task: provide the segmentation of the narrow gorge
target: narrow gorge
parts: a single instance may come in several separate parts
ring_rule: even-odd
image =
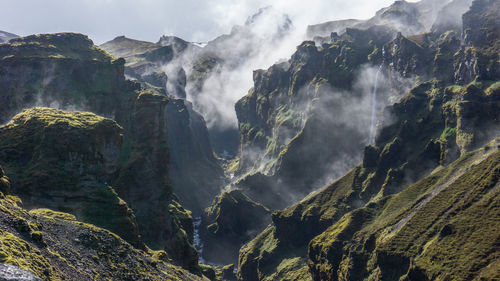
[[[168,280],[287,281],[365,280],[369,281],[500,280],[500,0],[398,0],[384,7],[378,2],[354,1],[377,9],[366,19],[336,19],[319,22],[296,2],[261,5],[221,35],[204,43],[164,34],[155,43],[122,36],[93,40],[100,33],[64,32],[14,35],[17,30],[0,31],[0,280]],[[201,14],[222,13],[229,20],[252,5],[245,2],[233,5],[218,2]],[[92,6],[121,7],[126,15],[130,3],[110,1]],[[341,1],[334,1],[338,16],[348,9]],[[109,30],[113,30],[113,10],[108,12]],[[17,4],[4,4],[8,11],[17,9]],[[173,10],[182,7],[166,2]],[[75,6],[90,4],[75,0]],[[309,5],[327,5],[313,0]],[[146,10],[151,3],[141,3]]]

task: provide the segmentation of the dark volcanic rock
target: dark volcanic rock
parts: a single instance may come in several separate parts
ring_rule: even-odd
[[[354,69],[365,59],[381,66],[381,72],[390,79],[385,81],[401,99],[380,113],[375,144],[365,149],[364,161],[346,174],[284,210],[273,213],[271,225],[240,249],[238,273],[240,280],[274,280],[279,276],[296,276],[306,272],[304,279],[323,280],[431,280],[444,277],[473,279],[483,275],[487,279],[497,279],[498,271],[489,271],[495,257],[488,242],[478,242],[483,234],[492,235],[487,241],[496,241],[498,235],[488,230],[494,224],[487,218],[491,207],[498,203],[498,140],[481,149],[484,144],[498,136],[500,128],[497,63],[498,29],[494,14],[498,14],[498,1],[475,0],[463,19],[464,37],[455,31],[437,31],[411,36],[400,34],[384,42],[370,43],[370,39],[356,40],[359,30],[348,31],[333,42],[314,49],[309,42],[304,42],[290,62],[290,69],[297,71],[298,64],[304,78],[291,76],[288,69],[278,71],[277,66],[257,73],[255,87],[238,104],[243,153],[240,162],[246,166],[245,148],[251,156],[251,146],[260,149],[261,162],[256,165],[271,179],[282,172],[284,162],[268,161],[275,144],[267,141],[283,129],[273,123],[273,107],[281,106],[293,109],[288,120],[300,116],[292,106],[297,95],[291,90],[291,85],[306,85],[321,78],[336,88],[349,89]],[[288,178],[311,167],[304,154],[293,155],[292,144],[302,137],[304,129],[290,140],[277,159],[294,158]],[[397,76],[414,77],[417,82],[410,91],[395,87],[392,80]],[[337,138],[327,137],[332,147],[319,156],[326,155],[340,143]],[[337,100],[326,107],[336,113],[341,102]],[[380,12],[378,16],[388,13],[394,16],[401,11],[388,9]],[[455,245],[463,245],[465,237],[474,237],[465,249]],[[399,2],[395,7],[410,8],[414,4]],[[268,179],[269,186],[258,186],[258,190],[274,190]],[[277,99],[283,91],[288,94],[283,100]],[[289,126],[295,134],[302,128]],[[265,80],[274,74],[281,79]],[[475,221],[474,213],[485,222]],[[341,133],[352,136],[343,127]],[[274,171],[265,165],[276,165]],[[284,185],[283,193],[292,185]],[[305,143],[313,143],[319,136]],[[253,164],[257,156],[248,161]],[[299,161],[304,160],[306,168]]]
[[[199,280],[202,279],[170,264],[167,255],[164,251],[138,250],[112,232],[92,225],[77,221],[75,215],[44,209],[39,209],[28,211],[20,207],[22,203],[18,197],[8,196],[0,193],[0,250],[0,280],[101,280],[105,279],[118,280]]]
[[[201,233],[203,241],[203,256],[205,259],[218,264],[228,264],[236,260],[238,255],[238,249],[258,233],[263,230],[270,221],[270,214],[269,210],[260,204],[253,201],[245,195],[240,190],[234,190],[223,193],[215,199],[212,205],[207,210],[206,216],[204,218],[204,227]]]
[[[118,160],[122,143],[121,129],[115,122],[90,113],[68,112],[45,108],[34,108],[17,115],[12,121],[0,128],[0,159],[8,174],[13,188],[11,192],[23,198],[26,208],[43,207],[74,214],[81,220],[113,231],[137,247],[145,247],[142,243],[134,214],[108,183],[110,179],[118,170]]]
[[[123,127],[123,131],[111,119],[106,121],[116,125],[116,130],[112,129],[99,132],[101,139],[94,135],[97,149],[108,144],[100,141],[114,132],[117,140],[112,161],[114,170],[96,169],[96,163],[112,163],[97,154],[101,150],[84,151],[87,158],[77,159],[61,146],[54,156],[52,165],[64,166],[54,173],[59,177],[51,177],[50,173],[35,173],[36,177],[53,180],[59,178],[64,181],[61,187],[67,187],[74,180],[83,184],[91,184],[97,179],[103,187],[112,186],[114,188],[102,189],[102,194],[93,194],[93,203],[112,202],[107,206],[123,212],[114,214],[104,207],[89,208],[85,211],[101,212],[106,215],[115,216],[117,220],[127,217],[124,212],[130,210],[120,197],[130,202],[131,209],[138,214],[139,229],[135,226],[117,233],[127,240],[133,240],[125,234],[136,231],[144,237],[150,247],[157,249],[166,249],[175,262],[192,269],[197,266],[197,255],[192,245],[192,225],[189,211],[184,210],[175,200],[169,178],[167,129],[165,111],[167,100],[165,96],[147,92],[140,94],[140,84],[126,80],[124,74],[125,59],[116,59],[97,47],[84,35],[68,33],[36,35],[15,39],[14,43],[0,45],[0,100],[5,106],[0,108],[0,122],[5,122],[23,108],[38,105],[74,110],[80,108],[105,116],[110,116]],[[72,129],[73,123],[53,129],[70,129],[69,134],[74,133],[71,140],[50,135],[55,144],[66,144],[68,149],[84,140],[93,141],[92,134]],[[43,203],[43,194],[51,192],[35,188],[45,182],[35,182],[33,198],[25,200],[27,204],[39,200]],[[17,158],[12,154],[9,159],[19,162],[29,162],[31,157]],[[72,197],[66,192],[62,198],[70,197],[72,202],[85,202],[79,197]],[[115,219],[104,219],[95,223],[101,226],[111,222]],[[83,166],[65,165],[67,158]],[[34,154],[34,159],[44,154],[46,149]],[[88,166],[90,171],[83,170],[85,178],[80,178],[82,169]],[[62,199],[51,202],[64,206]],[[50,139],[40,136],[42,142]],[[163,77],[151,77],[152,81]],[[112,143],[104,151],[113,148]],[[9,171],[9,165],[3,165]],[[149,202],[144,198],[153,198]],[[102,172],[106,171],[103,179]]]
[[[208,132],[203,117],[193,110],[190,102],[180,99],[171,99],[166,108],[166,113],[168,133],[168,142],[170,149],[171,147],[169,160],[170,166],[169,172],[173,187],[181,202],[189,209],[199,215],[205,207],[209,206],[214,197],[219,193],[221,188],[225,185],[225,176],[223,171],[214,156],[210,143]]]

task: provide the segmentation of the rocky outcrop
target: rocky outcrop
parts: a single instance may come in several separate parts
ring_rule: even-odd
[[[105,144],[100,141],[108,136],[114,141],[102,153],[111,151],[116,154],[101,156],[114,157],[112,161],[102,158],[85,144],[82,149],[88,148],[91,152],[83,151],[88,158],[69,160],[81,162],[82,167],[75,165],[64,166],[65,161],[58,161],[59,154],[69,158],[67,147],[57,146],[57,151],[50,160],[54,161],[47,169],[63,166],[55,171],[56,177],[51,177],[50,173],[35,173],[36,162],[32,163],[34,176],[56,181],[62,180],[64,189],[72,183],[93,184],[93,177],[98,177],[102,194],[91,193],[93,202],[109,202],[106,206],[87,209],[119,218],[128,218],[124,214],[132,211],[137,214],[137,225],[113,231],[132,243],[133,238],[125,235],[142,235],[150,248],[167,250],[176,263],[197,271],[197,256],[192,244],[192,222],[188,211],[182,208],[176,201],[169,178],[169,154],[165,108],[167,103],[167,97],[147,91],[141,93],[140,84],[125,80],[124,71],[125,59],[115,59],[107,53],[93,45],[92,41],[84,35],[69,33],[28,36],[0,46],[0,79],[1,83],[0,98],[7,106],[1,108],[1,118],[12,116],[22,109],[38,105],[67,109],[84,108],[100,115],[112,117],[123,129],[107,118],[105,124],[115,124],[116,128],[109,126],[109,130],[93,132],[102,134],[101,139],[94,135],[95,139],[91,144],[97,147]],[[55,145],[76,145],[87,138],[93,139],[86,129],[78,130],[71,127],[76,125],[64,121],[60,127],[52,127],[51,136]],[[43,195],[48,190],[38,189],[38,185],[32,185],[32,199],[26,198],[26,204],[42,200]],[[18,159],[8,151],[4,151],[8,160],[29,162],[31,158]],[[58,138],[57,132],[66,128],[72,139]],[[108,165],[112,162],[114,166],[94,171],[98,160]],[[118,223],[109,218],[93,223],[107,228],[108,223]],[[77,205],[86,202],[79,197],[70,197]],[[86,178],[78,178],[85,166],[89,166],[89,172],[83,171]],[[42,143],[50,138],[35,134]],[[33,157],[42,157],[46,150],[40,150],[41,156],[35,153]],[[23,132],[19,132],[14,138],[23,138]],[[25,143],[36,150],[35,143]],[[51,204],[65,204],[54,200]],[[49,182],[36,182],[37,184],[55,183]],[[154,199],[147,203],[146,197]],[[10,167],[5,163],[5,168],[9,171]],[[62,114],[71,117],[73,113]],[[111,212],[107,207],[117,209]],[[63,197],[72,195],[65,192]],[[145,244],[133,244],[141,247]]]
[[[45,209],[39,209],[28,211],[22,208],[22,201],[17,197],[7,196],[0,192],[0,279],[5,280],[101,280],[105,279],[118,280],[200,280],[202,279],[170,264],[168,256],[164,251],[138,250],[112,232],[89,224],[77,221],[75,216],[68,214]]]
[[[163,36],[157,44],[119,37],[100,46],[115,56],[120,56],[126,59],[125,73],[137,79],[144,88],[153,90],[170,96],[170,102],[161,110],[161,106],[154,109],[157,114],[161,114],[166,127],[162,133],[170,149],[169,156],[164,158],[165,163],[169,163],[168,169],[164,168],[166,173],[171,179],[171,187],[178,197],[182,204],[199,215],[205,207],[209,206],[213,197],[219,193],[220,189],[225,183],[225,177],[222,169],[214,156],[205,121],[201,115],[193,110],[191,103],[185,100],[186,74],[177,62],[169,63],[191,53],[193,48],[197,48],[192,44],[176,37]],[[154,52],[160,52],[161,48],[170,48],[174,51],[169,59],[158,59],[151,55]],[[146,63],[150,64],[149,70],[132,74],[140,66]],[[170,70],[168,78],[163,69],[172,67],[176,69]]]
[[[115,122],[90,113],[68,112],[45,108],[34,108],[17,115],[12,121],[0,128],[0,159],[10,177],[12,185],[12,193],[21,197],[26,208],[43,207],[74,214],[82,221],[108,229],[117,234],[137,247],[143,248],[135,216],[128,206],[108,183],[112,177],[118,170],[118,162],[122,143],[121,128]]]
[[[238,256],[238,249],[244,244],[265,228],[270,221],[270,214],[269,210],[260,204],[253,201],[245,195],[240,190],[231,190],[223,193],[216,198],[211,206],[207,210],[203,220],[201,235],[203,242],[203,258],[217,264],[229,264],[236,260]]]
[[[492,280],[499,277],[497,271],[490,269],[495,262],[493,245],[498,238],[498,233],[489,231],[499,225],[490,218],[498,217],[493,206],[497,205],[500,199],[498,189],[500,162],[500,155],[497,140],[484,148],[461,158],[447,167],[437,171],[394,196],[384,198],[362,208],[348,213],[309,243],[309,266],[313,280],[339,280],[362,279],[372,276],[373,280],[397,279],[404,280],[431,280],[437,278],[461,278],[468,279],[481,278]]]
[[[406,37],[401,34],[372,50],[368,60],[382,64],[382,70],[388,78],[392,89],[394,73],[407,77],[416,76],[417,85],[379,116],[378,134],[374,144],[365,148],[362,163],[337,180],[310,194],[299,202],[272,215],[273,223],[254,239],[240,249],[238,274],[241,280],[269,280],[283,272],[284,266],[292,260],[296,261],[287,273],[293,275],[309,270],[314,280],[362,280],[370,277],[374,280],[400,279],[405,280],[432,280],[449,274],[451,279],[466,275],[469,280],[482,275],[495,278],[488,265],[494,263],[489,245],[478,246],[480,254],[472,256],[473,262],[466,266],[459,259],[468,255],[457,247],[448,249],[455,254],[441,258],[440,237],[448,237],[456,228],[454,221],[463,221],[465,225],[474,225],[469,215],[475,212],[480,216],[495,204],[498,143],[493,143],[479,150],[488,141],[498,136],[499,124],[498,75],[490,77],[494,60],[489,63],[479,60],[472,63],[474,70],[458,79],[462,62],[467,60],[467,52],[496,56],[489,51],[496,45],[490,14],[485,11],[496,11],[496,3],[477,0],[464,16],[464,28],[471,25],[467,18],[473,19],[484,28],[482,35],[489,36],[491,44],[482,46],[480,41],[469,40],[452,31],[441,34],[432,33]],[[459,234],[478,238],[491,224],[486,222],[468,230],[461,229]],[[261,125],[266,107],[256,105],[258,115],[245,114],[255,119],[250,123]],[[451,244],[459,245],[462,236],[449,237]],[[309,54],[332,48],[325,43],[319,51],[312,49]],[[308,56],[306,62],[316,62],[315,56]],[[408,205],[391,208],[397,202]],[[461,45],[462,39],[472,45]],[[257,105],[266,99],[255,99]],[[474,270],[471,264],[478,264]],[[475,170],[476,164],[482,167]],[[447,266],[444,260],[451,261]]]
[[[87,36],[71,33],[35,35],[13,39],[9,43],[0,45],[0,58],[1,62],[0,75],[1,87],[0,103],[4,105],[0,109],[0,123],[5,123],[24,108],[29,108],[35,106],[48,106],[60,109],[73,109],[88,110],[104,116],[113,116],[122,126],[123,113],[127,111],[127,101],[132,97],[137,86],[124,80],[124,59],[114,60],[109,54],[94,46],[92,42]]]
[[[193,110],[191,103],[185,100],[179,99],[171,99],[166,108],[167,125],[168,135],[168,144],[171,149],[169,159],[170,167],[169,172],[174,190],[183,204],[198,215],[200,215],[205,207],[209,206],[214,197],[218,194],[226,182],[224,173],[213,153],[210,143],[209,137],[205,122],[202,116]]]

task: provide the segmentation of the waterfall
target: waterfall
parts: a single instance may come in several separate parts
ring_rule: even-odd
[[[381,64],[376,74],[372,95],[371,106],[371,119],[370,130],[369,143],[370,145],[374,144],[375,133],[376,115],[376,107],[378,79],[383,66],[383,64]]]
[[[201,224],[201,216],[197,216],[199,217],[195,217],[193,221],[194,228],[193,237],[193,246],[195,247],[199,254],[199,258],[200,262],[205,263],[206,263],[202,257],[203,249],[203,244],[201,240],[199,232],[199,228]]]

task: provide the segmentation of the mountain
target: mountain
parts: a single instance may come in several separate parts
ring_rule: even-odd
[[[158,43],[155,43],[130,39],[124,36],[120,36],[99,46],[115,57],[125,59],[125,74],[130,77],[136,79],[145,87],[152,88],[165,94],[168,93],[173,96],[186,99],[185,86],[185,72],[181,65],[175,62],[185,56],[191,56],[191,53],[196,53],[199,48],[193,44],[176,37],[163,36]],[[169,62],[172,68],[166,67]],[[169,76],[174,79],[168,79]]]
[[[380,9],[375,16],[367,20],[340,20],[327,22],[308,26],[307,31],[307,37],[311,39],[318,37],[330,37],[331,33],[340,34],[344,33],[346,28],[352,28],[365,29],[371,26],[378,25],[390,26],[401,32],[406,36],[418,34],[430,30],[433,24],[439,25],[444,24],[453,24],[460,20],[460,16],[470,7],[472,0],[453,1],[447,0],[423,0],[415,2],[409,2],[402,0],[398,0],[388,7]],[[450,28],[442,31],[450,30]]]
[[[393,104],[385,102],[385,109],[378,117],[375,142],[361,150],[363,161],[344,175],[308,195],[297,203],[272,214],[272,224],[240,249],[238,275],[240,280],[443,280],[484,278],[489,281],[497,278],[494,244],[498,236],[489,230],[500,226],[487,218],[499,216],[494,211],[498,201],[498,138],[500,130],[498,79],[498,51],[498,26],[495,22],[499,9],[498,1],[475,0],[463,17],[463,34],[457,34],[453,29],[439,34],[439,29],[419,35],[405,36],[399,33],[389,37],[371,31],[349,28],[332,43],[325,43],[319,48],[314,47],[314,42],[304,42],[289,62],[291,68],[302,59],[301,69],[310,76],[305,79],[282,78],[283,68],[276,65],[264,72],[259,73],[272,88],[263,90],[264,96],[253,97],[260,91],[258,83],[239,103],[251,105],[239,117],[245,118],[240,130],[248,146],[260,145],[265,150],[263,167],[275,167],[275,172],[263,170],[256,181],[253,175],[242,177],[243,191],[258,202],[276,202],[275,198],[283,198],[298,181],[294,176],[321,162],[322,156],[345,149],[342,142],[347,134],[340,140],[329,135],[320,145],[314,142],[329,130],[323,123],[308,142],[297,142],[303,133],[293,137],[287,148],[295,142],[303,147],[301,153],[288,148],[279,153],[278,161],[268,158],[270,143],[257,141],[268,132],[277,137],[280,129],[275,123],[273,105],[290,106],[296,97],[289,89],[297,81],[314,84],[320,76],[335,89],[346,89],[355,94],[346,83],[357,68],[369,61],[380,66],[377,72],[394,91],[398,82],[409,78],[411,89]],[[345,96],[329,105],[323,114],[332,114],[330,124],[342,116],[334,111],[345,101]],[[349,52],[357,52],[358,64],[346,64]],[[284,102],[270,102],[282,91],[288,94]],[[291,169],[287,177],[275,179],[282,169]],[[294,159],[294,165],[284,166],[280,158]],[[472,242],[479,237],[492,234],[487,242]],[[306,150],[312,142],[314,162],[306,162],[312,150]],[[295,180],[290,184],[275,188],[290,177]],[[371,51],[358,52],[364,42]],[[343,67],[327,76],[337,63]],[[318,63],[326,64],[325,70],[313,67]],[[344,50],[332,54],[343,54],[339,58],[331,55],[334,49]],[[276,81],[284,81],[288,87],[281,86]],[[388,90],[379,89],[379,95]],[[291,132],[301,132],[299,127]]]
[[[500,85],[499,0],[423,0],[419,2],[396,1],[367,20],[344,20],[309,26],[309,39],[299,44],[289,58],[264,69],[253,69],[264,56],[274,57],[275,46],[295,31],[290,18],[272,7],[264,7],[230,32],[204,44],[189,42],[174,36],[162,36],[157,43],[140,41],[120,36],[98,47],[85,35],[74,33],[39,34],[16,38],[0,45],[0,279],[18,275],[30,280],[397,280],[499,280]],[[239,78],[243,75],[254,75],[251,87]],[[249,91],[235,102],[236,91]]]
[[[144,278],[151,280],[203,280],[197,276],[170,264],[168,256],[164,251],[140,250],[135,248],[112,232],[89,224],[77,221],[75,216],[70,214],[46,209],[33,209],[29,211],[22,207],[22,201],[17,197],[5,194],[3,189],[0,195],[0,220],[1,224],[0,239],[2,246],[0,253],[0,278],[7,280],[100,280],[104,278],[115,280],[136,280]],[[8,179],[0,166],[1,180],[2,184],[8,184]]]
[[[235,91],[246,91],[246,89],[240,89],[240,73],[244,71],[250,72],[255,62],[266,49],[273,47],[293,31],[293,24],[289,16],[275,8],[268,6],[261,9],[247,19],[244,25],[233,26],[230,33],[222,35],[208,42],[193,58],[187,78],[187,93],[191,98],[194,108],[202,114],[209,125],[209,136],[215,152],[219,155],[228,158],[234,158],[238,153],[239,138],[237,126],[234,122],[234,113],[229,111],[233,111]]]
[[[167,131],[171,133],[167,139],[170,150],[169,160],[170,166],[169,172],[173,188],[183,205],[200,215],[203,209],[209,206],[212,200],[225,184],[225,175],[217,160],[214,156],[206,123],[202,116],[194,110],[191,102],[187,101],[185,92],[186,82],[186,75],[182,65],[176,62],[196,52],[200,48],[177,37],[162,36],[158,43],[153,43],[135,40],[121,36],[99,46],[116,57],[125,58],[125,74],[136,79],[144,87],[170,96],[170,101],[166,106]],[[155,52],[159,54],[163,50],[170,50],[160,60],[158,56],[151,55]],[[174,71],[167,71],[172,64]]]
[[[71,212],[82,220],[112,229],[133,243],[134,239],[134,219],[140,236],[144,244],[155,250],[165,249],[171,258],[178,264],[196,271],[198,267],[198,259],[196,251],[192,245],[193,237],[192,216],[178,202],[173,192],[169,176],[169,155],[165,114],[168,98],[160,94],[140,89],[140,85],[124,78],[124,59],[116,59],[97,47],[85,35],[70,33],[35,35],[13,39],[9,43],[0,45],[0,80],[3,86],[0,98],[5,106],[0,107],[2,124],[25,108],[44,106],[66,110],[86,110],[102,116],[112,117],[116,124],[106,118],[102,123],[104,127],[93,127],[102,117],[44,110],[36,110],[17,117],[12,123],[2,126],[2,142],[1,163],[11,177],[13,193],[20,196],[30,206],[53,208],[57,210]],[[98,212],[112,217],[119,214],[116,226]],[[88,142],[87,146],[77,147],[78,141]],[[53,186],[57,186],[53,193],[45,193]],[[58,201],[73,201],[66,206]],[[124,226],[128,219],[132,227]]]
[[[7,42],[11,39],[19,37],[19,36],[14,34],[3,31],[0,31],[0,44],[3,43]]]

